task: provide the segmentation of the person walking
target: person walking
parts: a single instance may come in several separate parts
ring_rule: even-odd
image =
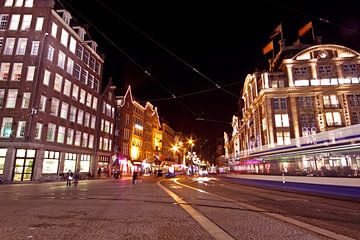
[[[67,187],[71,187],[71,183],[73,179],[73,174],[71,170],[69,170],[67,174],[67,181],[66,185]]]
[[[135,184],[137,180],[137,171],[134,171],[132,177],[132,183]]]
[[[74,175],[74,186],[77,186],[78,182],[80,178],[80,174],[79,170],[77,170]]]

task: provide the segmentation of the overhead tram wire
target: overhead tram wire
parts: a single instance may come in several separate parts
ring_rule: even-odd
[[[123,54],[134,64],[140,69],[149,77],[162,87],[164,90],[172,96],[172,97],[168,99],[176,99],[178,103],[188,110],[190,112],[195,116],[197,116],[198,115],[176,97],[177,96],[173,93],[154,77],[144,68],[135,60],[110,39],[108,36],[101,31],[88,19],[69,4],[65,1],[64,1],[69,8],[80,16],[93,28],[102,36],[112,45]]]
[[[102,2],[98,0],[96,0],[97,2],[113,14],[131,27],[135,30],[143,35],[162,49],[179,61],[185,65],[193,71],[207,80],[216,86],[216,88],[221,90],[226,93],[231,95],[239,100],[239,96],[225,89],[218,84],[214,81],[188,63],[183,59],[179,57],[171,51],[165,47],[157,41],[144,32],[134,25],[121,16],[116,12],[112,9],[110,8]]]
[[[189,96],[201,94],[213,91],[218,89],[216,86],[215,88],[211,88],[203,90],[197,91],[198,92],[189,93],[181,95],[178,95],[177,98],[189,97]],[[160,98],[147,100],[152,102],[154,101],[158,101],[169,100],[172,98],[167,97],[163,97],[165,98]],[[243,82],[241,81],[236,81],[228,84],[224,85],[222,86],[225,87],[237,84],[238,83]]]

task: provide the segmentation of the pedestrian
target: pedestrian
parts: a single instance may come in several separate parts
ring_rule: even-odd
[[[101,175],[101,167],[99,167],[97,172],[99,179]]]
[[[133,173],[132,179],[132,183],[135,184],[137,180],[137,173],[135,170]]]
[[[74,175],[74,186],[77,186],[78,182],[80,178],[80,174],[79,170],[77,170]]]
[[[73,179],[73,174],[71,170],[68,170],[67,176],[67,180],[66,185],[67,187],[71,187],[71,183]]]

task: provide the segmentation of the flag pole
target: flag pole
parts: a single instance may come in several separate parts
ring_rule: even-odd
[[[280,23],[280,33],[281,39],[283,42],[283,34],[282,23]]]
[[[314,28],[313,24],[311,25],[312,27],[312,36],[314,44],[317,43],[315,41],[315,37]]]

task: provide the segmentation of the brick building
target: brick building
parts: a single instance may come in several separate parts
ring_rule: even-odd
[[[58,1],[52,0],[0,0],[0,144],[0,173],[6,181],[55,180],[61,178],[62,173],[72,170],[73,172],[79,170],[82,175],[93,174],[97,164],[96,154],[110,156],[112,149],[111,143],[112,139],[111,127],[114,122],[113,107],[105,106],[105,113],[97,114],[105,105],[100,103],[102,74],[104,61],[97,50],[97,44],[89,35],[86,28],[82,27]],[[106,128],[105,133],[98,134],[97,126]],[[97,151],[97,143],[102,144],[101,151]],[[108,108],[112,109],[111,114],[107,114]],[[107,125],[101,125],[102,118]]]

